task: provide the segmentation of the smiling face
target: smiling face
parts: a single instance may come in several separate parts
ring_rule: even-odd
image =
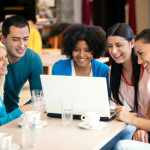
[[[8,71],[7,70],[7,66],[9,63],[8,64],[7,54],[6,50],[2,47],[0,47],[0,75],[6,75]]]
[[[120,36],[108,36],[107,41],[107,48],[109,53],[114,61],[119,64],[127,62],[131,57],[132,49],[134,46],[134,40],[133,40],[130,42],[129,42],[124,38]]]
[[[72,57],[73,55],[74,62],[77,67],[81,69],[81,68],[85,68],[89,66],[90,68],[91,66],[91,60],[93,59],[93,55],[86,42],[84,41],[78,41],[75,47],[74,48],[73,52],[72,53]]]
[[[10,32],[7,36],[6,39],[3,35],[2,38],[3,42],[4,42],[7,49],[8,54],[8,58],[11,63],[13,64],[17,62],[21,57],[23,57],[28,47],[29,41],[29,30],[27,26],[26,26],[22,28],[17,27],[13,26],[10,26]]]
[[[138,57],[138,64],[142,64],[145,69],[146,69],[149,74],[150,72],[150,43],[145,43],[143,39],[141,39],[135,42],[135,49],[134,47],[135,52]]]

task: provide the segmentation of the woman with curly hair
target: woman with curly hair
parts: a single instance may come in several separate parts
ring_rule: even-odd
[[[97,61],[95,59],[99,58],[105,51],[106,45],[105,32],[101,27],[95,26],[90,26],[82,24],[75,24],[68,27],[67,27],[63,33],[62,42],[62,49],[63,51],[69,58],[65,60],[60,60],[54,64],[52,71],[52,74],[55,75],[77,76],[81,76],[100,77],[106,77],[107,81],[108,79],[108,74],[109,68],[107,65]]]

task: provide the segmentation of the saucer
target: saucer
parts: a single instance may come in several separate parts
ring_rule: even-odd
[[[10,150],[20,150],[20,146],[14,143],[12,143],[11,146]]]
[[[97,126],[90,126],[85,123],[87,122],[81,122],[77,125],[79,125],[79,127],[90,130],[97,129],[101,129],[105,127],[106,125],[107,127],[107,123],[101,122],[99,122]]]
[[[47,125],[47,122],[45,121],[39,120],[41,121],[37,124],[36,125],[35,127],[37,128],[41,128]],[[20,121],[19,120],[18,124],[21,128],[22,125],[22,122]]]

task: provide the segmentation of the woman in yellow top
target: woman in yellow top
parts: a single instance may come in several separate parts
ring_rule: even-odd
[[[34,51],[39,54],[43,53],[42,52],[42,39],[40,33],[37,29],[33,22],[34,21],[28,21],[30,28],[29,43],[28,48],[32,49]]]

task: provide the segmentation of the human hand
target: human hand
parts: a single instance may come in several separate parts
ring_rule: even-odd
[[[32,109],[32,103],[30,104],[24,105],[20,107],[20,110],[23,112],[21,113],[25,113],[27,111],[31,111]]]
[[[133,140],[139,141],[143,142],[148,143],[148,132],[144,130],[140,129],[137,129],[134,134],[133,136]]]
[[[132,120],[133,115],[127,110],[125,106],[116,106],[115,110],[116,112],[116,119],[121,120],[119,121],[123,121],[129,124],[130,124],[130,123]]]

